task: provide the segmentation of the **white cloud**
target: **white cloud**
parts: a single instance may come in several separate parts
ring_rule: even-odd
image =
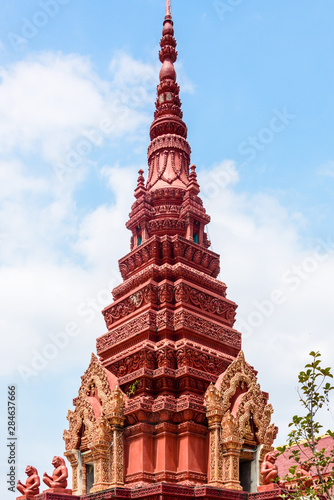
[[[117,51],[114,56],[110,64],[109,68],[113,78],[111,84],[114,89],[131,89],[131,93],[128,94],[129,103],[139,107],[146,103],[151,106],[154,101],[156,93],[156,88],[159,82],[158,76],[162,64],[156,58],[156,51],[154,51],[155,64],[147,63],[143,63],[135,60],[128,54],[122,51]],[[182,62],[178,61],[174,64],[177,72],[177,81],[182,89],[182,93],[194,93],[194,86],[185,71]]]
[[[47,191],[48,189],[48,184],[42,178],[34,178],[27,173],[22,162],[17,159],[12,159],[14,160],[0,162],[0,200],[16,198],[27,192],[33,193],[37,195]]]
[[[319,175],[327,177],[334,177],[334,161],[329,161],[328,163],[320,167],[318,170]]]
[[[177,82],[182,90],[182,94],[186,93],[193,94],[195,93],[195,87],[194,83],[190,80],[186,73],[182,62],[178,60],[175,64],[175,67],[177,75]]]
[[[116,89],[121,89],[133,87],[137,95],[150,96],[156,92],[156,87],[158,83],[159,66],[158,63],[155,65],[147,63],[143,63],[134,59],[128,54],[122,51],[117,51],[110,63],[109,67],[112,77],[111,85]],[[153,102],[151,98],[150,104]]]
[[[44,159],[51,161],[64,159],[74,141],[84,138],[94,131],[102,131],[104,138],[120,137],[124,133],[136,131],[142,125],[148,123],[149,118],[144,111],[140,112],[136,109],[147,105],[153,86],[147,84],[145,78],[152,77],[151,67],[126,55],[116,56],[111,63],[114,73],[114,79],[111,84],[101,79],[93,69],[89,59],[75,54],[67,55],[49,52],[41,54],[0,69],[0,105],[2,111],[0,121],[0,152],[7,153],[17,148],[24,153],[42,153]],[[142,75],[143,86],[135,92],[131,89]]]
[[[33,151],[42,144],[44,156],[48,159],[52,158],[61,148],[61,144],[70,142],[77,134],[80,128],[96,123],[104,110],[103,84],[93,72],[88,59],[74,55],[65,56],[61,54],[45,53],[36,58],[19,62],[6,69],[2,68],[0,74],[2,80],[0,88],[0,104],[2,111],[2,118],[0,122],[0,143],[2,151],[9,150],[14,147],[19,147],[26,151]]]
[[[105,328],[101,310],[112,301],[111,291],[120,281],[117,260],[129,251],[131,233],[124,227],[130,207],[134,200],[133,194],[136,184],[137,168],[106,167],[100,172],[110,189],[112,202],[101,206],[83,215],[69,196],[56,198],[50,189],[46,190],[51,199],[41,208],[30,201],[27,206],[25,197],[3,204],[1,213],[3,222],[7,218],[8,224],[4,226],[8,233],[1,249],[2,263],[0,278],[2,285],[0,292],[1,314],[1,332],[12,332],[3,341],[4,361],[1,366],[1,375],[18,374],[17,367],[35,371],[33,378],[65,367],[67,363],[80,363],[87,352],[95,349],[95,338],[103,333]],[[62,336],[68,324],[74,322],[81,333],[71,338],[67,348],[58,348],[56,359],[49,360],[39,373],[34,364],[49,344],[54,344],[53,336],[58,334]],[[17,171],[18,192],[26,186]],[[15,358],[11,356],[14,337],[16,348]],[[46,186],[37,184],[37,190]],[[77,359],[73,360],[73,348]]]
[[[101,173],[107,184],[113,194],[115,201],[113,204],[99,206],[85,217],[80,226],[78,238],[74,249],[81,254],[90,266],[98,267],[102,271],[108,269],[114,274],[118,274],[118,267],[117,263],[118,259],[122,257],[119,253],[120,248],[126,249],[125,253],[130,252],[130,241],[131,233],[125,228],[125,224],[128,219],[128,215],[131,206],[134,201],[134,190],[136,186],[137,173],[138,167],[123,167],[116,166],[112,167],[103,167]]]

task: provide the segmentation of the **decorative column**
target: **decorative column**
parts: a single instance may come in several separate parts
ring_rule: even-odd
[[[72,470],[72,495],[82,495],[82,461],[81,454],[79,450],[69,450],[64,453],[64,455],[70,463]]]
[[[110,404],[106,405],[105,409],[110,427],[110,434],[112,441],[110,451],[110,461],[109,474],[110,487],[115,486],[124,486],[124,455],[123,432],[123,428],[125,421],[124,415],[125,395],[117,386],[112,393],[112,398]]]
[[[112,437],[110,425],[106,418],[102,416],[97,421],[94,429],[91,435],[91,440],[88,446],[91,452],[92,458],[94,465],[94,483],[90,493],[97,492],[108,488],[111,486],[110,475],[110,450],[112,446]]]
[[[112,433],[113,438],[111,451],[110,464],[111,467],[110,474],[112,486],[124,486],[124,474],[123,467],[124,463],[123,440],[123,431],[124,419],[118,420],[120,419],[113,418]]]
[[[188,215],[185,220],[186,226],[186,239],[193,241],[193,222],[192,218]]]
[[[223,487],[223,452],[221,440],[221,424],[223,413],[222,399],[217,388],[212,384],[210,384],[205,395],[205,400],[207,409],[206,414],[208,420],[209,434],[209,456],[208,481],[211,486]]]
[[[122,428],[124,424],[124,413],[125,395],[117,386],[112,393],[110,400],[104,407],[105,416],[102,415],[97,421],[91,436],[91,440],[89,447],[91,451],[94,464],[94,485],[90,492],[97,492],[115,486],[120,486],[124,484],[123,474],[123,465],[124,457]]]
[[[222,427],[222,436],[223,458],[223,474],[224,488],[235,490],[242,490],[239,479],[239,467],[240,453],[243,441],[240,437],[236,418],[227,410],[221,423]]]

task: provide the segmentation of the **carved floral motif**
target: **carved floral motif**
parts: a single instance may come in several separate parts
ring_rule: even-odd
[[[152,279],[156,282],[159,282],[167,276],[169,280],[173,281],[182,278],[201,286],[209,291],[209,290],[224,297],[226,296],[226,285],[212,277],[197,271],[184,263],[179,262],[173,265],[166,263],[160,266],[155,264],[148,265],[150,266],[139,271],[113,290],[113,298],[118,299],[125,295],[149,280]],[[174,253],[176,250],[176,241],[174,244]],[[208,262],[205,263],[204,267],[207,267]],[[206,257],[209,261],[209,256]]]
[[[164,283],[158,286],[150,282],[149,284],[123,300],[104,309],[103,313],[108,329],[112,326],[113,322],[125,317],[140,308],[144,303],[159,304],[181,302],[186,303],[190,303],[209,313],[214,314],[225,320],[232,326],[234,322],[237,306],[233,303],[224,299],[220,299],[197,289],[185,283],[178,283],[174,288],[172,284]]]
[[[100,354],[105,350],[126,339],[142,331],[155,328],[156,320],[156,314],[151,312],[146,312],[140,316],[130,321],[126,325],[122,325],[114,329],[112,332],[108,333],[97,339],[97,353]]]
[[[176,359],[174,350],[170,348],[166,347],[164,349],[157,351],[156,357],[157,361],[158,367],[165,367],[174,369],[176,366]]]
[[[152,351],[145,349],[141,349],[141,350],[125,357],[113,364],[110,369],[118,377],[122,377],[137,370],[141,368],[146,368],[151,370],[155,370],[155,355]]]
[[[220,268],[219,255],[207,250],[204,245],[200,250],[197,244],[179,235],[176,239],[174,235],[170,237],[171,244],[168,255],[164,255],[164,258],[168,258],[174,262],[182,258],[188,261],[190,265],[195,264],[200,267],[202,271],[215,277],[219,274]],[[128,255],[119,261],[119,266],[123,279],[127,279],[132,275],[137,272],[138,267],[154,258],[156,264],[159,264],[163,252],[162,247],[163,245],[162,238],[152,236],[149,240],[137,247]],[[160,218],[154,218],[147,223],[147,227],[150,232],[158,231],[167,233],[172,229],[181,232],[183,236],[186,228],[186,223],[183,219],[171,217],[167,217],[162,213]]]
[[[207,372],[212,373],[217,375],[222,372],[226,365],[225,361],[214,356],[192,349],[188,347],[182,347],[176,351],[177,363],[178,368],[185,366],[189,366]]]
[[[227,301],[219,299],[190,286],[184,283],[179,283],[175,288],[175,300],[178,302],[190,302],[194,305],[199,307],[204,310],[222,317],[230,322],[234,322],[235,315],[237,307],[236,304]]]
[[[194,314],[192,314],[186,311],[178,311],[174,317],[174,326],[176,330],[185,326],[190,329],[201,334],[234,346],[236,348],[241,348],[241,334],[234,330],[226,328],[208,320],[206,320]]]

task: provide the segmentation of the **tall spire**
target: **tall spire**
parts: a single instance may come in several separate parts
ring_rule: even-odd
[[[151,142],[148,149],[149,173],[147,187],[150,190],[171,186],[186,189],[188,183],[190,159],[190,146],[186,140],[187,134],[187,128],[182,119],[181,102],[179,96],[179,87],[176,81],[176,73],[174,65],[177,58],[176,43],[174,32],[170,0],[166,0],[166,11],[160,44],[159,58],[162,64],[159,76],[160,82],[157,87],[156,109],[150,131]]]
[[[145,187],[143,172],[140,170],[135,195],[136,200],[133,205],[127,227],[132,232],[131,249],[133,251],[153,237],[169,237],[184,238],[201,247],[201,253],[211,246],[204,228],[210,221],[199,195],[200,190],[197,180],[196,170],[194,165],[190,168],[190,155],[191,151],[187,138],[187,128],[182,119],[182,113],[179,92],[174,64],[177,58],[176,46],[170,0],[166,0],[166,10],[160,44],[159,58],[162,64],[159,76],[160,81],[157,87],[156,109],[150,131],[151,142],[148,148],[148,161],[149,169],[147,182]]]

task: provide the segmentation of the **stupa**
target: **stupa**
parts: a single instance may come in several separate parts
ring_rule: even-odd
[[[246,498],[249,494],[262,495],[256,492],[262,480],[260,469],[266,454],[271,451],[277,429],[271,421],[272,407],[268,402],[268,394],[262,391],[257,381],[257,372],[245,360],[241,347],[241,333],[234,329],[237,305],[226,296],[226,285],[217,279],[220,269],[220,256],[212,251],[205,228],[210,219],[201,201],[195,166],[190,163],[191,150],[187,138],[187,127],[183,119],[174,64],[177,56],[170,0],[167,0],[159,57],[162,64],[157,92],[156,109],[150,131],[147,181],[140,169],[127,227],[131,233],[130,252],[118,261],[123,282],[112,291],[114,301],[102,311],[108,331],[97,339],[97,355],[92,354],[90,365],[83,376],[78,396],[74,400],[74,410],[68,413],[69,429],[64,431],[65,455],[72,467],[72,496],[58,494],[57,500],[78,496],[82,499],[139,498],[147,499]]]

